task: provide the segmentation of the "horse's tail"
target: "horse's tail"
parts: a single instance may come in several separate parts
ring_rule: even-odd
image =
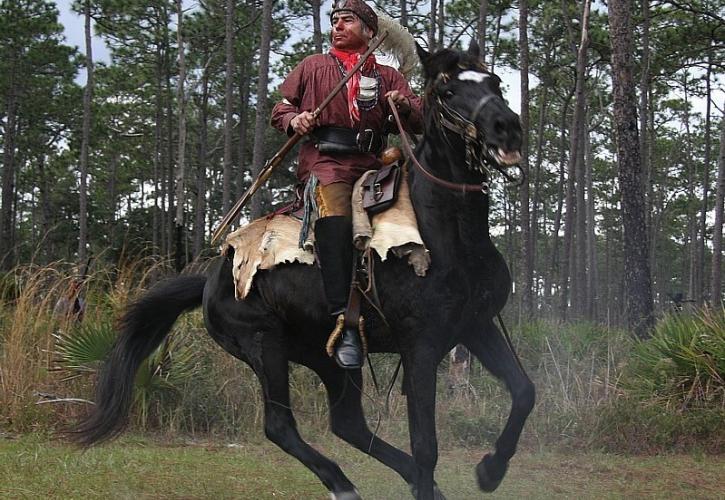
[[[89,446],[115,437],[122,432],[127,422],[129,410],[132,400],[135,375],[140,365],[161,343],[172,327],[177,318],[185,311],[201,306],[206,277],[202,276],[182,276],[162,282],[142,297],[130,305],[121,319],[121,332],[108,358],[101,369],[96,387],[95,404],[91,412],[77,427],[70,431],[71,438],[83,446]]]

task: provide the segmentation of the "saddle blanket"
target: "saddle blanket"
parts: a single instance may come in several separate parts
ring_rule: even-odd
[[[299,247],[299,238],[302,222],[295,217],[277,214],[256,220],[228,235],[222,247],[222,253],[226,254],[230,249],[234,249],[233,276],[235,284],[235,295],[238,300],[244,299],[251,289],[254,277],[258,269],[266,270],[285,263],[315,264],[312,241],[308,239],[303,248]],[[406,177],[400,184],[397,200],[391,208],[374,216],[370,219],[362,206],[362,183],[373,171],[366,173],[354,186],[352,199],[353,215],[353,238],[356,248],[362,251],[373,250],[385,261],[390,253],[397,257],[406,256],[416,275],[424,277],[430,264],[430,256],[419,234]]]

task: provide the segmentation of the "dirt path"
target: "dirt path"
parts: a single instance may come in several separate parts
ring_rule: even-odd
[[[236,445],[212,443],[161,444],[144,439],[127,438],[119,442],[82,453],[64,444],[31,436],[17,439],[0,438],[0,498],[77,498],[134,499],[169,498],[200,499],[204,498],[271,499],[327,499],[328,495],[316,478],[296,461],[267,443]],[[522,453],[512,461],[509,474],[497,492],[486,498],[573,498],[652,498],[725,499],[725,457],[699,457],[683,455],[658,457],[625,457],[602,454]],[[315,446],[335,459],[358,487],[363,498],[386,500],[410,497],[407,487],[397,475],[371,459],[331,438]],[[449,500],[481,498],[485,495],[476,490],[473,469],[480,455],[469,450],[441,451],[436,478]]]

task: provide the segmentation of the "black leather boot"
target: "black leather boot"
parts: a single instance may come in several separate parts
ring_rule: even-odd
[[[350,291],[353,259],[352,226],[350,219],[343,216],[331,216],[318,219],[315,224],[315,246],[321,269],[325,293],[328,304],[328,311],[335,318],[345,312]],[[356,328],[345,328],[340,339],[335,346],[335,361],[341,367],[347,369],[356,369],[361,367],[363,363],[363,357],[360,337]]]

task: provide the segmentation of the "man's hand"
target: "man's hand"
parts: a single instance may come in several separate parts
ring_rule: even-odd
[[[295,132],[300,135],[306,135],[319,124],[319,120],[314,118],[312,112],[307,111],[303,111],[292,119],[290,122],[290,125]]]
[[[410,100],[405,96],[401,94],[399,90],[393,90],[385,93],[385,98],[392,98],[398,110],[401,115],[406,116],[411,113],[411,109]]]

